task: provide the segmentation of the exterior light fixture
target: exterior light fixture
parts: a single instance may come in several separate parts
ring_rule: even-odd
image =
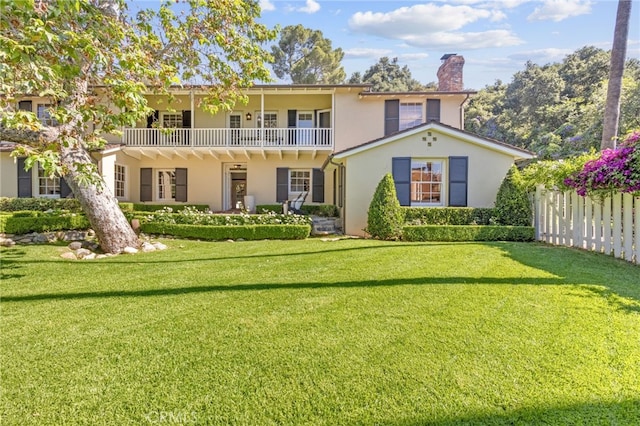
[[[245,117],[247,121],[251,121],[252,119],[252,114],[249,112],[248,112]]]

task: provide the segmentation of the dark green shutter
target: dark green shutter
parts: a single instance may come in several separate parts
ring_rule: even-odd
[[[151,115],[147,116],[147,128],[152,128],[154,123],[155,122],[159,121],[159,112],[160,111],[156,110]]]
[[[453,157],[449,157],[449,206],[454,207],[467,207],[468,172],[468,157],[465,156],[461,157]]]
[[[276,201],[279,203],[285,202],[288,198],[289,182],[288,183],[289,177],[289,168],[277,168],[277,172],[276,193]]]
[[[176,190],[175,191],[175,201],[180,202],[187,202],[187,168],[176,168],[175,171]]]
[[[312,202],[319,203],[324,203],[324,172],[318,168],[314,168],[312,172]]]
[[[297,124],[297,110],[288,110],[288,129],[294,129],[287,132],[289,133],[288,144],[292,145],[296,145],[297,141],[297,134],[296,130]]]
[[[32,112],[33,111],[32,106],[32,101],[28,100],[24,101],[19,101],[18,105],[18,109],[24,111],[28,111]]]
[[[60,177],[60,197],[62,198],[66,198],[73,194],[71,189],[67,183],[64,178]]]
[[[385,136],[397,132],[399,129],[399,100],[385,100],[385,120],[384,131]]]
[[[440,119],[441,101],[438,99],[427,99],[427,122],[433,121],[440,122],[441,117]]]
[[[394,157],[392,160],[392,175],[394,180],[397,197],[401,206],[410,206],[411,204],[410,190],[411,180],[411,157]]]
[[[32,169],[25,171],[25,158],[17,158],[17,165],[18,197],[23,198],[28,198],[32,197]]]
[[[140,168],[140,201],[143,202],[148,201],[152,201],[152,183],[153,173],[151,168]]]
[[[182,119],[183,129],[190,129],[191,127],[191,111],[189,110],[183,110],[182,113]],[[182,141],[184,146],[185,145],[189,145],[190,143],[190,131],[188,130],[183,130],[182,133],[183,137]]]

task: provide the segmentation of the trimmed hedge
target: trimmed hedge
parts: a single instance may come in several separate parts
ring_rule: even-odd
[[[205,204],[152,204],[138,203],[122,202],[118,204],[123,212],[155,212],[162,209],[166,207],[171,208],[174,212],[178,212],[188,207],[194,208],[200,211],[209,211],[209,206]]]
[[[89,229],[90,226],[88,221],[84,215],[79,214],[72,216],[41,215],[33,216],[24,215],[12,216],[0,215],[0,232],[12,234],[24,234],[34,232],[44,232],[66,230],[80,230]]]
[[[306,215],[312,215],[326,217],[338,217],[339,215],[338,209],[335,205],[325,204],[315,205],[311,204],[307,205],[306,204],[301,207],[302,213]],[[269,212],[282,213],[282,204],[265,204],[263,205],[256,205],[256,213],[260,214]]]
[[[424,207],[420,208],[412,207],[402,207],[405,214],[405,223],[415,225],[492,225],[497,216],[495,208],[450,207]]]
[[[535,236],[535,232],[533,227],[523,226],[489,226],[469,225],[453,226],[445,225],[423,225],[419,226],[403,226],[403,239],[407,241],[511,241],[533,241]]]
[[[163,234],[186,238],[194,238],[208,240],[244,239],[249,240],[278,239],[305,239],[310,235],[311,229],[311,225],[255,225],[231,226],[189,225],[160,223],[145,223],[141,225],[141,231],[148,234]]]
[[[66,210],[74,212],[81,212],[81,207],[79,202],[77,199],[69,198],[22,198],[0,197],[0,211],[5,211],[9,212],[18,211],[36,211],[59,210]]]

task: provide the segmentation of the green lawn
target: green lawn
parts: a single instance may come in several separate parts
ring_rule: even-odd
[[[1,425],[124,424],[310,424],[456,425],[463,424],[637,425],[640,420],[640,268],[612,258],[576,250],[523,243],[458,244],[398,243],[364,240],[312,241],[206,242],[167,240],[168,251],[90,261],[63,261],[58,255],[66,248],[54,246],[19,246],[2,250],[0,365],[1,369],[0,420]]]

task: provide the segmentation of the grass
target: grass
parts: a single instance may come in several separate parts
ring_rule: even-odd
[[[54,246],[20,246],[2,250],[0,362],[1,372],[0,420],[3,425],[122,424],[366,424],[411,425],[503,424],[632,425],[640,420],[640,268],[612,258],[576,250],[523,243],[394,243],[366,240],[312,241],[210,242],[168,240],[168,251],[90,261],[63,261],[58,255],[66,248]]]

